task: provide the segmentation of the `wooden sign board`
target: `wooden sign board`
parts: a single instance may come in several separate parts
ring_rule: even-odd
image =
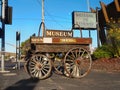
[[[91,44],[92,43],[92,39],[90,38],[66,38],[52,37],[31,37],[31,43],[42,44]]]
[[[73,32],[72,31],[62,30],[46,30],[46,37],[73,37]]]
[[[82,12],[74,11],[76,12],[72,12],[72,21],[73,29],[96,29],[96,13],[93,13],[89,12],[91,13],[86,12]]]

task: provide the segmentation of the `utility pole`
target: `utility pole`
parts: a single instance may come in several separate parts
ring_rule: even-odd
[[[44,38],[44,29],[45,31],[44,24],[44,0],[42,0],[42,35]]]
[[[87,0],[88,12],[90,11],[90,4],[89,0]]]
[[[90,4],[89,0],[87,0],[87,2],[88,12],[90,12]],[[91,55],[92,53],[92,44],[90,44],[89,48],[90,46]],[[91,38],[91,32],[89,28],[88,32],[89,30],[89,38]]]
[[[2,21],[1,19],[2,23],[2,37],[1,38],[2,40],[1,43],[2,41],[1,46],[1,72],[5,72],[4,66],[5,52],[5,0],[2,0],[2,4],[1,2],[2,6],[1,4],[2,8],[1,7],[2,11]]]
[[[90,10],[90,4],[89,0],[87,0],[87,1],[88,13]],[[89,30],[89,37],[91,37],[91,33],[89,29],[88,32]]]

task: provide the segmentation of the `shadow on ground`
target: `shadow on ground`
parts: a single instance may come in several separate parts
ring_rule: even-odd
[[[27,79],[21,80],[17,82],[11,86],[7,87],[5,90],[34,90],[35,87],[39,81],[39,79],[35,79],[29,78],[31,79]]]

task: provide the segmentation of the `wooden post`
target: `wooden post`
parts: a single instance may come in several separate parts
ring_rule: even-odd
[[[105,20],[108,24],[110,22],[107,12],[105,4],[102,2],[100,2],[101,6],[105,19]]]
[[[120,9],[119,0],[114,0],[117,11],[120,12]]]
[[[99,29],[100,31],[99,26],[99,20],[98,11],[98,7],[96,7],[96,11],[97,23],[97,43],[98,47],[100,47],[100,43],[99,36]]]

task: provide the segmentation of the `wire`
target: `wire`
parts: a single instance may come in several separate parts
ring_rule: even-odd
[[[69,21],[69,22],[71,21],[67,19],[70,19],[68,18],[63,17],[54,15],[49,14],[51,15],[44,15],[46,16],[50,16],[55,17],[61,19],[65,21]]]
[[[45,8],[46,14],[45,12],[45,16],[48,16],[53,20],[44,19],[48,21],[52,21],[59,25],[59,26],[63,28],[64,26],[61,24],[57,22],[60,22],[53,17],[55,17],[60,18],[58,19],[66,19],[66,21],[64,20],[65,21],[63,22],[68,22],[67,19],[63,17],[59,16],[57,16],[53,15],[48,12],[48,9]],[[41,3],[40,0],[37,0],[38,3],[41,7]],[[46,18],[47,17],[45,17],[45,18]],[[70,23],[71,22],[69,22],[69,23]]]
[[[30,20],[36,21],[34,20],[39,20],[41,18],[12,18],[15,20],[27,20],[25,21]]]
[[[40,6],[41,6],[41,2],[38,0],[36,0]]]

